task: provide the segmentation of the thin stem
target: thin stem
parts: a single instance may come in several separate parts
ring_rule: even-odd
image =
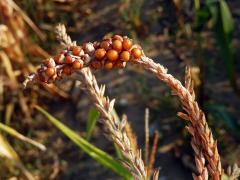
[[[145,110],[145,119],[144,117],[145,125],[145,149],[144,158],[145,164],[148,164],[149,150],[149,110],[147,107]]]

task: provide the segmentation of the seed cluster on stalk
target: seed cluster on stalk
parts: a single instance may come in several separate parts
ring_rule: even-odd
[[[91,62],[91,67],[95,69],[97,69],[104,68],[109,70],[113,68],[123,68],[125,67],[127,62],[131,60],[135,60],[140,58],[142,54],[142,50],[139,48],[133,46],[132,40],[125,36],[123,37],[119,35],[114,35],[113,38],[105,38],[100,42],[96,44],[95,43],[96,48],[95,55],[94,59]]]
[[[127,62],[132,61],[138,60],[142,55],[142,49],[133,44],[132,40],[125,36],[123,37],[119,35],[115,35],[110,38],[104,38],[99,42],[90,43],[86,43],[81,46],[76,45],[68,47],[59,54],[52,58],[47,58],[49,59],[44,60],[41,66],[37,71],[37,72],[32,79],[36,79],[42,82],[49,83],[54,80],[61,79],[64,75],[68,76],[84,67],[88,66],[93,69],[101,69],[103,68],[109,70],[115,68],[124,68]]]

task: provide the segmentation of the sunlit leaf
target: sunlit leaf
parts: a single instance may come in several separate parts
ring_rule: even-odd
[[[207,0],[207,5],[211,13],[212,19],[214,23],[214,28],[218,44],[220,48],[220,53],[222,57],[225,62],[227,74],[231,85],[236,91],[237,89],[236,77],[235,58],[235,54],[234,50],[232,46],[233,33],[234,29],[234,22],[229,8],[226,2],[227,1],[221,0],[215,1],[211,0]]]
[[[87,134],[86,139],[89,141],[90,138],[93,130],[96,125],[96,122],[100,115],[98,111],[94,108],[90,110],[88,114],[87,129]],[[117,145],[115,144],[114,143],[114,148],[117,156],[120,160],[121,159],[123,158],[121,153]],[[114,117],[114,118],[119,119],[119,118],[115,110],[114,110],[111,112]]]
[[[223,32],[227,35],[233,36],[232,35],[234,28],[234,24],[232,16],[229,8],[227,4],[224,0],[220,0],[219,3],[220,13],[222,24]]]
[[[86,133],[87,131],[86,139],[89,140],[90,140],[92,133],[93,130],[96,125],[96,123],[98,119],[100,114],[99,113],[96,109],[93,108],[89,111],[88,116],[87,124]]]

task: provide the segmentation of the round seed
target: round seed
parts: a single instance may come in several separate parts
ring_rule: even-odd
[[[108,51],[107,52],[107,58],[111,61],[116,61],[117,60],[119,56],[117,51],[112,49]]]
[[[65,58],[65,63],[68,64],[72,64],[74,60],[70,55],[67,55]]]
[[[105,40],[106,41],[102,41],[100,44],[100,47],[106,50],[108,50],[110,45],[110,43],[109,42]]]
[[[55,69],[51,67],[49,67],[48,69],[47,67],[46,73],[48,77],[52,77],[55,73]]]
[[[112,45],[113,49],[115,49],[117,51],[121,51],[122,49],[122,42],[119,40],[114,40]]]
[[[118,40],[123,41],[123,37],[119,35],[114,35],[113,38],[114,40]]]
[[[123,51],[120,55],[120,59],[123,61],[129,61],[130,57],[130,53],[127,51]]]
[[[73,65],[72,65],[74,69],[81,69],[83,66],[83,62],[78,60],[77,60],[73,62]]]
[[[66,75],[71,75],[72,72],[71,67],[67,66],[66,65],[63,69],[63,73]]]
[[[106,52],[105,49],[101,48],[97,49],[95,52],[95,56],[97,59],[101,59],[105,56]]]
[[[48,67],[53,67],[51,68],[55,67],[56,63],[55,63],[54,59],[51,58],[46,60],[45,59],[44,64]]]
[[[72,50],[73,55],[78,56],[80,54],[81,48],[80,46],[74,46]]]
[[[113,63],[111,62],[106,62],[104,66],[106,68],[104,69],[111,70],[113,67]]]
[[[95,69],[100,69],[102,66],[101,62],[97,60],[93,60],[91,63],[91,67]]]
[[[122,43],[123,47],[123,49],[128,50],[132,47],[132,41],[129,39],[125,38],[123,41],[123,45]]]
[[[60,54],[54,57],[54,59],[55,63],[60,64],[62,64],[64,59],[64,55],[62,54]]]
[[[133,48],[131,52],[135,59],[139,59],[141,57],[142,53],[140,49],[138,48]]]

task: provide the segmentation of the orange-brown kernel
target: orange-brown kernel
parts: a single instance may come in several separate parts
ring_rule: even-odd
[[[68,54],[65,58],[65,63],[68,64],[72,64],[74,61],[74,59],[69,55]]]
[[[132,45],[132,41],[130,39],[126,38],[124,38],[123,41],[122,46],[123,44],[123,49],[126,50],[127,50],[131,49]]]
[[[126,66],[126,62],[120,61],[118,61],[114,66],[117,68],[124,68]]]
[[[122,53],[121,51],[120,58],[122,61],[129,61],[130,59],[130,53],[127,51],[123,51]]]
[[[93,43],[93,47],[96,49],[99,47],[100,43],[96,41],[94,42]]]
[[[114,35],[113,38],[114,40],[118,40],[123,41],[123,37],[119,35]]]
[[[106,40],[105,40],[100,43],[100,47],[106,50],[108,50],[110,46],[110,43]]]
[[[135,57],[133,58],[138,59],[142,56],[142,51],[138,48],[134,48],[131,50],[131,54]]]
[[[105,35],[104,36],[102,39],[107,41],[111,41],[112,37],[113,36],[109,33]]]
[[[81,60],[77,60],[73,62],[72,67],[75,69],[81,69],[83,66],[83,62]]]
[[[91,67],[95,69],[100,69],[102,67],[102,63],[101,62],[97,60],[93,60],[91,63]]]
[[[60,55],[56,55],[54,58],[55,63],[60,64],[62,64],[64,59],[64,55],[62,54],[58,54]]]
[[[95,49],[93,44],[91,43],[84,43],[82,47],[86,53],[90,53],[94,51]]]
[[[119,40],[114,40],[112,44],[113,49],[114,49],[119,52],[122,50],[122,42]]]
[[[63,74],[67,75],[71,75],[72,71],[71,67],[69,66],[64,66],[63,70]]]
[[[67,48],[70,50],[71,52],[75,46],[71,46]]]
[[[112,61],[116,61],[117,60],[119,56],[117,51],[112,49],[108,51],[107,50],[107,55],[106,53],[108,60]]]
[[[95,56],[97,59],[101,59],[105,56],[106,52],[105,49],[101,48],[97,49],[95,52]]]
[[[46,70],[46,74],[48,77],[52,77],[55,73],[55,69],[52,67],[48,67]]]
[[[52,81],[53,79],[53,81],[57,79],[58,77],[59,76],[55,73],[51,78]],[[49,82],[49,81],[48,80],[48,82]]]
[[[47,81],[42,74],[43,73],[39,73],[37,76],[37,80],[43,82],[47,82]]]
[[[42,63],[48,67],[52,67],[51,68],[55,67],[56,63],[55,62],[52,58],[48,59],[47,59]]]
[[[113,62],[107,61],[104,66],[105,69],[110,70],[112,69],[114,65]]]
[[[79,46],[74,46],[72,50],[73,55],[78,56],[79,55],[81,51],[81,47]]]

